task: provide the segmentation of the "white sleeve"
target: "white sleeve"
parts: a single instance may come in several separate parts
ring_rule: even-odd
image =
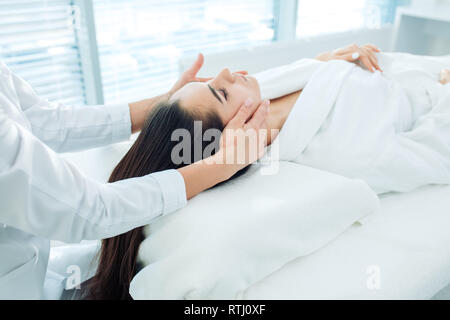
[[[11,73],[15,89],[21,108],[28,120],[31,126],[33,134],[50,147],[57,152],[70,152],[84,149],[97,147],[121,141],[128,139],[131,134],[131,124],[130,113],[128,104],[107,105],[103,106],[67,106],[56,103],[51,103],[46,100],[39,97],[28,83],[16,75]]]
[[[60,240],[66,242],[78,242],[84,239],[98,239],[111,237],[146,224],[163,215],[185,206],[186,198],[184,179],[178,171],[170,170],[148,175],[143,177],[129,179],[107,184],[101,184],[83,175],[77,168],[50,149],[28,131],[8,117],[0,107],[0,223],[49,239]]]
[[[274,99],[297,91],[304,88],[313,74],[319,67],[325,63],[325,62],[314,59],[306,58],[305,59],[301,59],[289,64],[283,65],[263,71],[254,75],[258,81],[260,88],[262,99]]]

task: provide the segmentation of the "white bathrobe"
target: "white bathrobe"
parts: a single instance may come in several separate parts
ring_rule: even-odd
[[[303,88],[280,133],[269,149],[266,157],[302,164],[354,178],[364,179],[378,194],[392,191],[405,192],[426,184],[450,184],[450,86],[438,83],[440,70],[450,66],[450,56],[440,57],[430,57],[399,53],[378,53],[380,67],[385,71],[372,73],[352,63],[339,60],[325,62],[303,59],[289,65],[268,70],[256,75],[260,85],[263,98],[273,99]]]

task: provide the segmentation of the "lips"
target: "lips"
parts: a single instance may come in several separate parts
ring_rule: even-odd
[[[237,73],[233,74],[239,76],[245,80],[243,81],[248,81],[247,77],[241,74]]]

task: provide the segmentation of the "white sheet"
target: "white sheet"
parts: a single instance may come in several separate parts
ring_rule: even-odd
[[[381,201],[381,208],[377,213],[367,218],[364,225],[354,225],[327,246],[308,256],[295,259],[267,277],[237,295],[235,299],[429,299],[450,282],[450,186],[427,186],[409,193],[385,195]],[[380,275],[379,290],[371,277],[377,273],[377,267]]]
[[[162,218],[146,227],[146,238],[139,248],[139,259],[145,266],[133,279],[130,286],[130,294],[135,299],[228,299],[234,297],[236,292],[263,278],[295,257],[307,255],[322,247],[348,228],[351,224],[375,210],[378,205],[378,199],[371,189],[361,180],[353,180],[315,169],[283,161],[276,175],[261,175],[263,169],[253,165],[247,173],[238,179],[203,193],[191,200],[186,208]]]
[[[363,220],[364,226],[355,224],[325,247],[309,256],[295,259],[288,263],[278,270],[238,293],[235,299],[423,299],[429,299],[450,282],[450,244],[448,232],[450,228],[450,186],[428,186],[409,193],[384,195],[381,201],[381,207],[379,211]],[[76,249],[74,245],[56,248],[57,255],[51,254],[49,266],[56,266],[50,269],[57,271],[66,276],[67,266],[74,264],[73,251],[80,253],[80,249],[85,249],[85,255],[76,263],[83,271],[91,265],[92,251],[82,244]],[[367,268],[374,265],[380,266],[381,290],[370,290],[366,285],[368,279]],[[48,296],[56,298],[54,292],[49,292]],[[58,292],[62,291],[62,285]]]

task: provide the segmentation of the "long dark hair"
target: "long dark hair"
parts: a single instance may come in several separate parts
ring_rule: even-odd
[[[171,141],[172,133],[178,129],[185,129],[194,137],[199,134],[194,127],[194,121],[202,121],[202,134],[209,129],[215,129],[223,131],[224,125],[219,116],[213,112],[192,111],[181,107],[178,101],[161,103],[150,113],[142,130],[133,145],[117,165],[110,176],[109,182],[142,176],[159,171],[179,168],[190,163],[173,163],[172,158],[172,150],[179,141]],[[88,282],[85,299],[103,300],[108,299],[132,300],[129,290],[130,282],[138,270],[137,259],[139,246],[144,239],[143,227],[139,227],[120,235],[103,240],[100,253],[97,274]],[[202,152],[211,142],[202,140]],[[191,163],[196,161],[194,152],[190,152],[190,159]],[[245,172],[247,168],[240,171],[231,178],[234,178]],[[191,150],[194,150],[195,137],[191,141]],[[219,140],[211,143],[216,143],[218,148]],[[212,148],[213,152],[218,149]]]

